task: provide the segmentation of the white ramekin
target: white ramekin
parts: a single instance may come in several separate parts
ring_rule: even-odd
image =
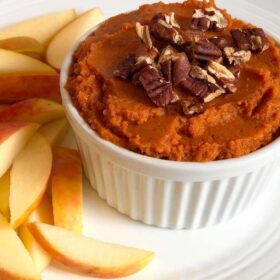
[[[280,156],[280,141],[279,137],[272,143],[257,151],[243,157],[206,163],[177,162],[157,159],[138,154],[117,146],[101,138],[94,132],[72,104],[71,98],[65,87],[70,67],[72,63],[72,55],[82,41],[100,26],[92,29],[79,39],[68,54],[61,71],[61,87],[62,101],[69,121],[74,132],[83,163],[85,173],[93,187],[102,199],[106,200],[108,204],[135,220],[141,221],[147,224],[165,228],[178,229],[189,229],[200,228],[224,222],[236,216],[251,206],[269,185],[269,181],[273,172],[277,171],[277,166]]]

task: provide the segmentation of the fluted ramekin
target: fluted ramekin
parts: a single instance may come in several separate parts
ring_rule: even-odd
[[[106,200],[108,204],[135,220],[141,221],[147,224],[165,228],[180,229],[189,229],[200,228],[224,222],[236,216],[253,205],[266,188],[269,188],[269,181],[273,173],[277,171],[277,166],[280,156],[280,138],[261,149],[243,157],[206,163],[178,162],[158,159],[138,154],[117,146],[99,137],[81,116],[73,104],[70,96],[65,87],[72,62],[73,53],[82,41],[98,27],[97,25],[77,41],[67,56],[61,72],[61,89],[62,99],[66,114],[74,132],[82,159],[85,173],[93,187],[102,199]]]

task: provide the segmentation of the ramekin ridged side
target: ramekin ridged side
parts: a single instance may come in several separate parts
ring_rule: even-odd
[[[68,77],[69,70],[72,63],[72,54],[81,42],[98,27],[95,27],[83,36],[73,47],[66,59],[61,72],[61,87],[62,99],[67,117],[73,129],[81,155],[85,172],[91,184],[96,190],[100,197],[104,199],[111,206],[135,220],[141,221],[147,224],[165,228],[180,229],[191,229],[204,227],[227,221],[241,213],[252,205],[269,185],[269,181],[273,172],[277,172],[280,149],[280,139],[249,155],[234,159],[224,160],[207,163],[195,163],[177,162],[157,159],[138,154],[122,148],[100,138],[83,119],[73,104],[70,96],[65,87]]]
[[[205,227],[226,221],[236,216],[254,204],[265,188],[269,187],[269,179],[272,173],[277,170],[278,165],[273,162],[252,172],[229,178],[213,180],[189,182],[160,178],[138,172],[137,169],[131,169],[122,165],[122,160],[115,161],[109,156],[105,156],[100,150],[94,141],[90,139],[77,128],[77,122],[69,117],[70,122],[75,134],[80,153],[83,161],[85,173],[94,189],[96,190],[100,197],[106,201],[111,207],[115,208],[120,212],[127,215],[133,219],[141,221],[147,224],[164,228],[179,229],[192,229]]]

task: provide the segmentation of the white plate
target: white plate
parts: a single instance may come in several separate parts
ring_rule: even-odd
[[[257,280],[280,279],[280,200],[279,175],[275,174],[265,194],[254,207],[240,217],[225,224],[207,229],[192,231],[170,231],[144,225],[131,220],[125,216],[120,214],[105,204],[89,186],[85,179],[85,213],[84,217],[85,227],[85,234],[103,240],[156,251],[157,259],[143,271],[124,279],[139,280],[183,280],[187,279],[194,280]],[[0,25],[3,26],[22,19],[52,11],[61,10],[70,7],[76,7],[80,12],[99,4],[107,17],[111,16],[120,12],[133,9],[144,3],[151,3],[155,1],[124,1],[120,5],[120,1],[102,0],[89,0],[85,1],[73,0],[1,0],[0,5]],[[264,11],[252,5],[240,0],[221,0],[217,2],[222,6],[228,8],[233,15],[261,26],[277,38],[277,34],[280,30],[280,19],[275,15]],[[72,280],[93,279],[88,277],[77,275],[63,269],[56,264],[52,264],[43,274],[43,280]],[[65,144],[72,147],[75,145],[73,135],[68,135]]]

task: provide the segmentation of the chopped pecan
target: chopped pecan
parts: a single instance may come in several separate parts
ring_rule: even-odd
[[[204,108],[204,104],[200,102],[196,99],[192,98],[194,99],[186,99],[181,101],[181,106],[183,111],[185,115],[189,116],[203,112]]]
[[[158,71],[153,67],[150,65],[142,69],[139,74],[139,80],[150,98],[157,106],[159,106],[163,107],[178,100],[178,96],[177,95],[173,90],[172,85],[170,82],[165,81]]]
[[[230,31],[230,32],[235,43],[237,47],[241,49],[246,51],[251,49],[251,45],[246,32],[244,30],[238,29],[234,29]]]
[[[169,104],[177,102],[179,99],[177,95],[174,91],[171,84],[172,83],[166,82],[159,87],[147,93],[150,98],[156,105],[160,107],[164,107],[168,105]]]
[[[189,73],[191,69],[191,65],[186,54],[184,53],[178,53],[173,59],[172,68],[173,82],[176,87],[179,84],[188,77]]]
[[[194,13],[192,17],[192,28],[197,29],[199,29],[205,31],[209,30],[220,31],[224,29],[228,26],[228,21],[220,11],[214,8],[208,8],[204,10],[200,9],[195,9]]]
[[[228,42],[225,38],[211,37],[213,38],[209,38],[209,41],[216,45],[219,49],[223,50],[224,48],[228,46]]]
[[[254,51],[258,52],[262,52],[268,49],[269,48],[269,44],[266,36],[262,28],[254,28],[253,29],[249,29],[247,30],[250,42],[251,42],[251,50]]]
[[[175,13],[173,12],[170,13],[166,15],[164,15],[166,23],[172,26],[173,27],[180,28],[180,26],[175,17]]]
[[[149,26],[145,25],[141,25],[138,21],[136,24],[136,32],[138,36],[142,41],[143,42],[151,49],[153,47],[153,43],[150,35]]]
[[[199,30],[194,30],[189,29],[185,30],[178,30],[178,31],[182,36],[185,43],[190,44],[193,42],[196,42],[202,39],[204,39],[206,38],[205,33]]]
[[[131,54],[117,66],[117,68],[113,73],[115,77],[124,79],[128,79],[131,75],[133,67],[135,63],[135,55]]]
[[[146,58],[148,57],[154,60],[158,57],[159,52],[158,51],[155,47],[149,48],[149,46],[147,44],[143,43],[139,45],[135,52],[135,56],[137,60],[143,60],[144,56]]]
[[[158,61],[158,68],[160,68],[163,74],[167,81],[172,81],[172,59],[178,52],[171,46],[167,46],[161,53],[159,58]]]
[[[197,18],[193,18],[192,21],[192,25],[191,25],[193,29],[197,29],[202,31],[206,31],[209,30],[211,24],[210,20],[206,17],[205,16],[203,17]]]
[[[197,93],[195,96],[199,97],[201,100],[202,98],[204,102],[209,102],[213,100],[215,98],[225,93],[225,90],[217,84],[217,81],[210,75],[209,75],[207,71],[198,66],[193,66],[191,70],[190,75],[193,79],[197,79],[200,80],[207,85],[207,92]]]
[[[181,82],[181,84],[180,84],[183,89],[187,91],[187,93],[197,97],[201,99],[204,99],[209,93],[208,87],[208,83],[206,80],[202,80],[194,79],[190,77],[188,77],[188,78]]]
[[[251,51],[239,50],[232,47],[226,47],[225,49],[224,47],[224,53],[230,65],[231,64],[235,65],[248,62],[251,58],[252,54]]]
[[[208,40],[207,39],[203,39],[198,41],[194,44],[193,50],[194,54],[194,58],[198,60],[204,61],[208,61],[212,60],[219,61],[222,59],[222,53],[220,49],[214,44]]]
[[[155,37],[170,43],[178,45],[182,45],[184,42],[183,38],[175,27],[166,21],[166,17],[161,14],[157,14],[159,15],[154,16],[150,23],[150,30],[151,32]]]
[[[262,52],[266,50],[269,46],[267,38],[262,28],[253,28],[251,29],[237,29],[231,30],[231,34],[234,41],[238,48],[242,49],[243,50],[249,50],[257,52]]]
[[[232,93],[234,93],[235,92],[237,88],[236,89],[235,83],[236,79],[233,73],[228,69],[225,66],[213,61],[211,61],[208,63],[207,70],[212,76],[214,76],[219,85],[220,85],[225,89]]]
[[[216,84],[216,80],[210,75],[208,74],[207,70],[204,69],[196,65],[193,65],[190,72],[190,76],[193,78],[201,80],[204,80],[210,83],[215,84]]]

